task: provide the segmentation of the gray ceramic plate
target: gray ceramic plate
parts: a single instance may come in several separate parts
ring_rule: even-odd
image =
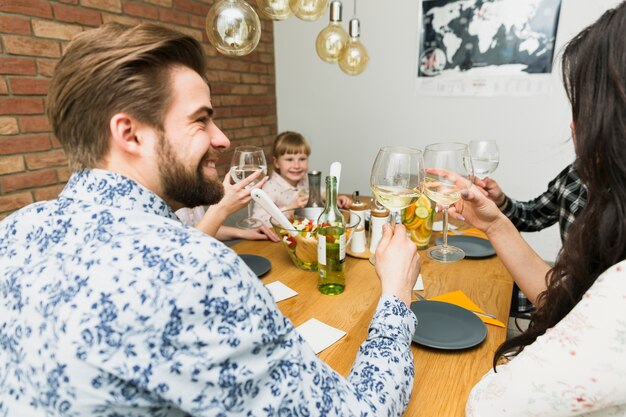
[[[483,321],[470,311],[453,304],[435,301],[419,301],[411,303],[411,309],[416,315],[418,324],[412,340],[421,345],[435,348],[451,350],[469,348],[479,344],[486,338],[487,328]]]
[[[482,258],[492,256],[496,254],[495,250],[489,241],[486,239],[479,238],[474,236],[454,235],[450,235],[448,238],[448,244],[459,248],[463,250],[467,258]],[[437,245],[441,245],[443,241],[442,238],[438,238],[436,242]]]
[[[256,255],[247,254],[243,254],[239,256],[257,276],[260,277],[266,273],[271,269],[271,262],[266,258]]]

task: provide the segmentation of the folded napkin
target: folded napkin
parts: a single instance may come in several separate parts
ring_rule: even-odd
[[[312,348],[316,354],[322,351],[336,342],[344,336],[346,332],[335,328],[324,323],[312,317],[311,319],[297,327],[296,329],[302,337]]]
[[[270,292],[277,303],[278,302],[290,298],[298,294],[298,293],[281,282],[280,281],[276,281],[265,285]]]
[[[424,286],[423,279],[421,274],[419,274],[415,285],[413,289],[413,290],[420,291],[424,290]]]
[[[472,236],[484,239],[488,239],[487,235],[483,232],[476,228],[470,228],[470,229],[451,231],[449,231],[448,235],[459,235]]]
[[[446,302],[452,304],[474,311],[481,313],[486,313],[478,306],[461,291],[458,290],[453,292],[442,294],[438,296],[428,299],[432,301],[437,301]],[[477,315],[483,322],[494,325],[500,327],[505,327],[504,323],[498,320],[483,316]]]

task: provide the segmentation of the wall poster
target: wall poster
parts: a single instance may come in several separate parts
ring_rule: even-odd
[[[417,66],[418,92],[427,94],[445,96],[493,96],[532,95],[545,93],[549,85],[549,75],[552,71],[561,0],[422,0],[421,5],[419,51]]]

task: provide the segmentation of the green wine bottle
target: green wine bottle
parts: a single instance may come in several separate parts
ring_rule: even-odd
[[[318,227],[317,231],[318,241],[318,269],[319,273],[318,286],[318,290],[322,293],[328,295],[337,295],[342,293],[345,288],[345,274],[344,270],[345,266],[346,242],[346,223],[342,213],[337,206],[337,184],[336,177],[329,175],[326,179],[326,200],[325,209],[317,220]]]

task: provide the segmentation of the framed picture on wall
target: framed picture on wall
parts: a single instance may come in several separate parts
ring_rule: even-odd
[[[442,95],[490,95],[531,94],[541,92],[541,78],[535,78],[530,75],[550,74],[552,70],[560,10],[561,0],[421,0],[419,46],[417,65],[417,75],[420,87],[426,92]]]

